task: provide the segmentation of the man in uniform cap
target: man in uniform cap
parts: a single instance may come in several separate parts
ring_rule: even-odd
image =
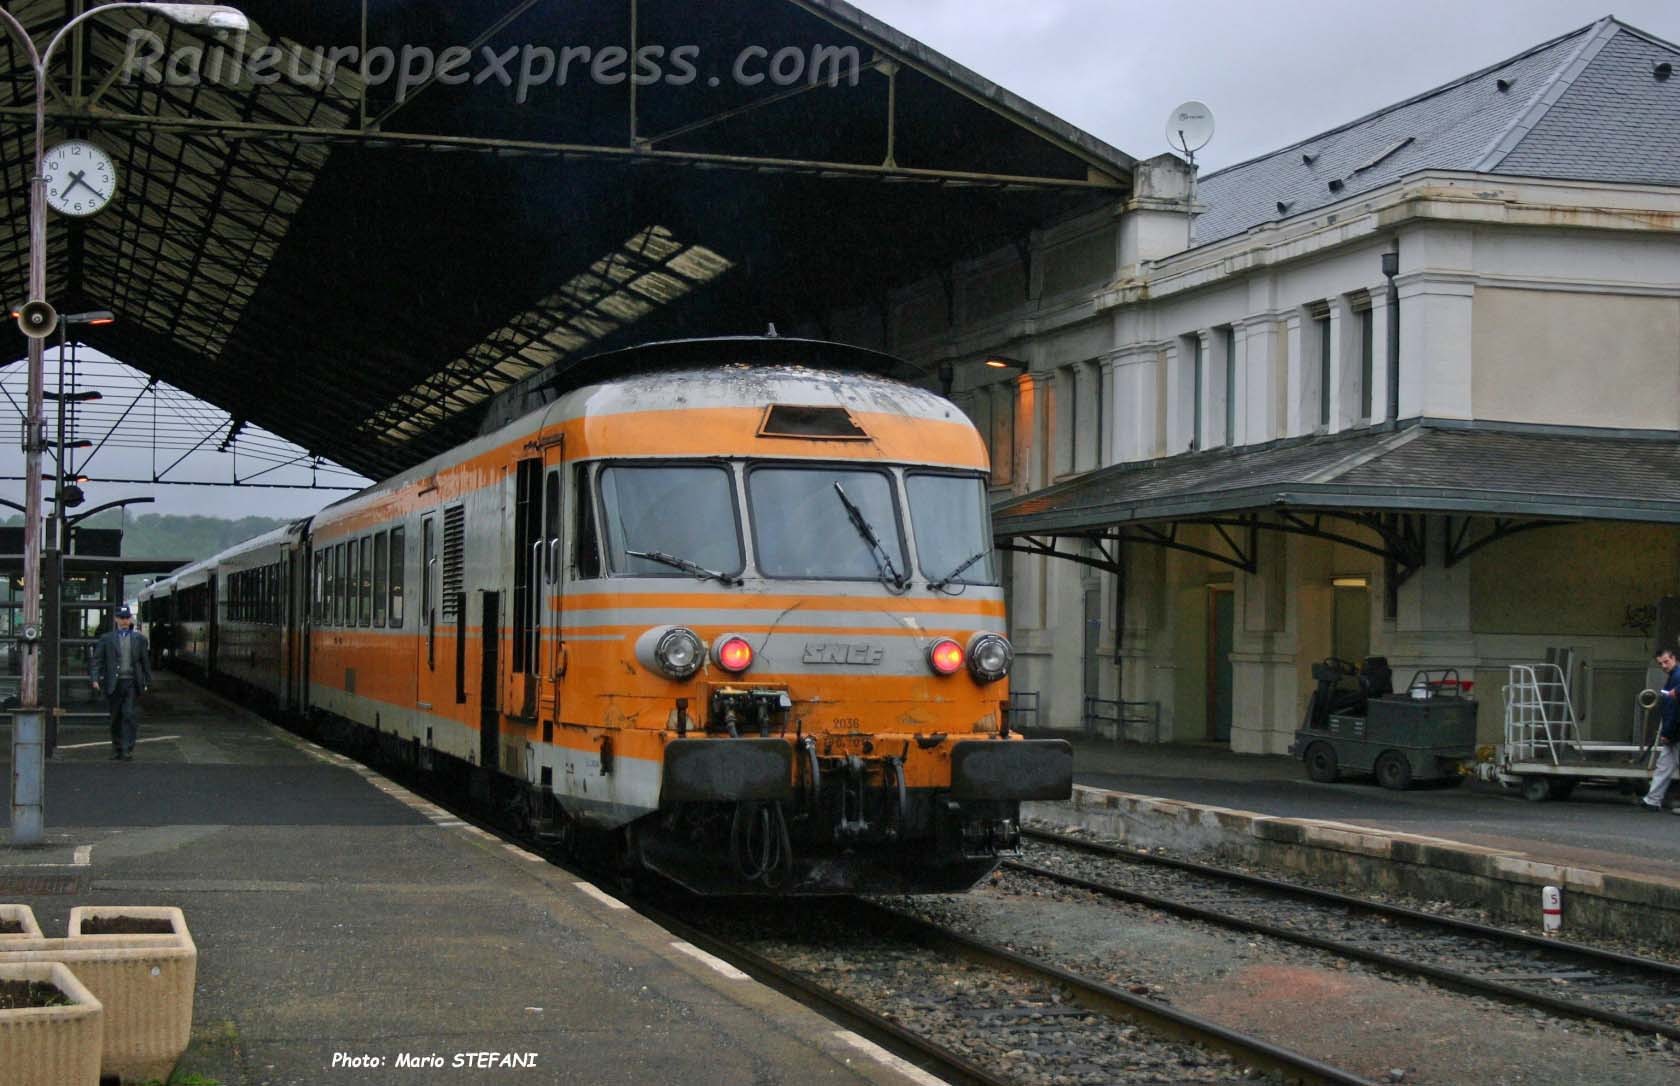
[[[133,628],[133,617],[129,606],[120,606],[116,612],[116,628],[101,635],[94,644],[90,658],[90,676],[93,686],[107,698],[110,714],[113,760],[130,760],[137,735],[137,700],[152,680],[147,639]]]

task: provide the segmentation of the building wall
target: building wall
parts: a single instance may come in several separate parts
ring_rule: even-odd
[[[1479,286],[1474,294],[1472,351],[1474,360],[1473,400],[1476,418],[1579,426],[1680,430],[1680,299],[1615,293]],[[1544,379],[1537,379],[1536,363],[1545,363]],[[1577,247],[1591,249],[1589,241]]]
[[[1027,493],[1109,464],[1358,428],[1386,418],[1389,309],[1382,254],[1399,248],[1400,417],[1680,431],[1680,277],[1675,276],[1680,191],[1450,175],[1416,177],[1351,202],[1183,253],[1182,166],[1166,158],[1141,165],[1139,197],[1044,229],[892,298],[889,311],[847,313],[835,326],[889,337],[887,349],[955,371],[953,397],[991,438],[995,497]],[[1158,704],[1162,738],[1193,742],[1207,738],[1208,584],[1229,583],[1234,593],[1234,750],[1280,752],[1288,747],[1312,687],[1311,664],[1330,654],[1335,579],[1366,581],[1370,652],[1388,657],[1401,683],[1418,667],[1457,666],[1480,681],[1482,739],[1498,738],[1505,667],[1573,646],[1588,663],[1581,693],[1607,728],[1623,691],[1642,682],[1646,636],[1627,626],[1627,610],[1676,591],[1680,536],[1674,529],[1612,524],[1548,528],[1504,539],[1447,568],[1445,522],[1429,518],[1430,561],[1397,590],[1396,613],[1384,615],[1385,566],[1373,553],[1325,540],[1262,532],[1254,574],[1173,549],[1126,546],[1123,608],[1119,577],[1071,563],[1016,554],[1010,561],[1011,633],[1018,649],[1014,688],[1039,692],[1042,726],[1080,729],[1087,695]],[[1216,551],[1223,546],[1208,530],[1185,528],[1178,538]],[[986,358],[1010,359],[1027,371],[986,368]]]

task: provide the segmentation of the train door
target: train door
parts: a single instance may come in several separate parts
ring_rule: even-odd
[[[294,711],[302,704],[300,683],[302,639],[300,633],[303,617],[307,612],[307,578],[303,572],[306,552],[299,547],[290,550],[283,568],[280,605],[281,613],[276,617],[281,627],[282,653],[285,665],[285,678],[280,707],[285,711]]]
[[[206,609],[205,613],[206,631],[205,664],[207,677],[212,677],[218,674],[218,651],[222,619],[218,612],[220,574],[211,569],[205,583],[205,593]]]
[[[545,543],[542,537],[542,457],[536,456],[519,460],[516,466],[513,555],[512,632],[509,705],[509,714],[532,720],[536,714],[539,687],[543,598],[543,571]]]
[[[559,723],[560,680],[565,670],[565,650],[560,630],[564,553],[562,525],[564,499],[562,445],[556,441],[544,447],[543,530],[543,578],[541,588],[539,641],[539,670],[542,677],[540,715],[546,722]]]
[[[479,765],[494,770],[500,767],[500,744],[499,727],[501,711],[499,695],[499,651],[500,637],[499,614],[499,593],[488,591],[483,594],[481,628],[480,735]]]
[[[416,683],[418,708],[429,711],[433,708],[435,675],[437,664],[437,646],[438,604],[436,519],[434,514],[428,513],[421,518],[419,562],[418,622],[420,627],[420,644],[416,665]]]

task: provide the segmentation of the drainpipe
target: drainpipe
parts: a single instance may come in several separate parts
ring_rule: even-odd
[[[1392,423],[1397,423],[1399,416],[1398,404],[1400,387],[1399,358],[1400,338],[1399,311],[1399,296],[1395,279],[1399,269],[1398,239],[1392,249],[1381,254],[1381,269],[1387,280],[1387,383],[1388,389],[1387,418]]]

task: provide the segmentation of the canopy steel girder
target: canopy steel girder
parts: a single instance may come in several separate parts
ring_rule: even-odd
[[[494,155],[597,159],[636,165],[659,164],[724,168],[756,173],[790,173],[919,183],[956,187],[977,187],[1016,190],[1085,191],[1115,194],[1126,192],[1127,183],[1101,173],[1081,179],[804,159],[661,150],[640,146],[611,146],[524,139],[312,127],[306,125],[232,121],[185,117],[163,118],[106,111],[81,111],[49,106],[48,122],[94,129],[141,127],[166,132],[185,132],[224,138],[294,139],[336,145],[407,148],[446,152],[473,151]],[[0,116],[33,115],[33,109],[0,106]]]
[[[1522,520],[1500,517],[1485,518],[1463,517],[1454,532],[1455,518],[1449,515],[1445,518],[1446,532],[1446,551],[1443,563],[1448,569],[1485,547],[1517,534],[1535,529],[1576,523],[1564,520]],[[1472,523],[1479,519],[1491,519],[1491,524],[1483,535],[1473,540],[1468,538]]]
[[[1257,538],[1259,532],[1275,532],[1325,540],[1378,556],[1391,565],[1391,581],[1399,588],[1427,562],[1426,514],[1355,511],[1316,511],[1304,514],[1283,510],[1270,520],[1258,513],[1226,517],[1194,517],[1159,524],[1137,524],[1091,532],[1022,535],[1000,545],[1000,549],[1067,560],[1112,572],[1122,572],[1117,552],[1110,554],[1105,545],[1140,544],[1165,548],[1202,557],[1251,574],[1258,572]],[[1573,522],[1567,521],[1523,521],[1494,517],[1491,525],[1479,538],[1469,539],[1472,522],[1488,518],[1448,516],[1444,565],[1449,568],[1480,549],[1524,531]],[[1212,527],[1226,548],[1224,552],[1180,539],[1182,527]],[[1096,544],[1101,557],[1071,554],[1056,548],[1058,538]],[[1326,527],[1325,520],[1341,520],[1377,535],[1377,542]]]
[[[722,50],[772,28],[794,40],[861,47],[861,85],[739,89],[708,110],[650,94],[643,109],[632,79],[624,127],[522,118],[488,124],[428,83],[400,102],[373,101],[353,62],[328,81],[258,86],[245,80],[178,85],[120,78],[129,35],[142,26],[159,35],[166,53],[210,39],[144,15],[116,12],[88,24],[75,59],[55,65],[45,113],[55,134],[102,133],[123,177],[125,197],[88,225],[74,253],[57,236],[49,253],[49,297],[66,301],[65,287],[120,312],[123,325],[89,340],[187,392],[370,476],[399,471],[471,434],[485,401],[529,371],[520,354],[545,324],[530,308],[569,273],[559,267],[506,295],[501,311],[478,302],[435,338],[346,336],[354,292],[323,300],[296,283],[295,250],[324,244],[318,213],[298,242],[293,228],[326,200],[344,201],[346,171],[336,154],[368,148],[476,158],[475,180],[510,158],[575,163],[600,186],[650,166],[687,178],[662,189],[732,189],[751,181],[705,182],[706,177],[793,178],[754,189],[786,204],[810,186],[835,182],[858,222],[821,266],[748,249],[743,283],[692,302],[665,301],[646,331],[620,327],[597,347],[621,346],[629,334],[671,335],[687,314],[722,309],[739,321],[749,289],[783,326],[797,312],[814,324],[833,306],[859,304],[866,252],[891,272],[877,287],[882,292],[998,238],[1020,238],[1051,210],[1114,197],[1128,189],[1134,161],[837,0],[761,0],[743,25],[701,26],[702,44]],[[487,10],[395,4],[378,12],[395,26],[439,29],[442,40],[505,45],[517,19],[530,30],[578,17],[598,28],[646,14],[650,42],[685,13],[644,0],[501,0]],[[351,22],[332,12],[273,4],[264,13],[277,33],[255,26],[244,49],[331,40]],[[25,238],[16,228],[26,155],[19,142],[5,139],[8,219],[0,223],[0,267],[24,268]],[[894,231],[894,214],[921,225],[939,221],[900,197],[862,195],[899,182],[926,194],[921,205],[960,199],[979,229]],[[0,118],[32,113],[16,50],[8,43],[0,86]],[[816,137],[792,118],[812,108],[856,126],[858,133]],[[308,346],[285,334],[303,312],[321,319],[319,358],[298,356]],[[57,0],[24,1],[32,28],[60,23],[66,10]],[[704,216],[705,232],[682,235],[693,245],[749,245]],[[257,394],[266,376],[299,378],[334,394],[312,397],[285,387]],[[638,229],[689,211],[682,201],[655,200]],[[367,441],[367,434],[395,423],[403,444]],[[968,140],[927,138],[966,125]],[[365,156],[347,172],[352,182],[371,168]],[[443,253],[461,231],[436,230]],[[365,53],[370,4],[359,6]],[[932,195],[978,189],[973,197]]]

